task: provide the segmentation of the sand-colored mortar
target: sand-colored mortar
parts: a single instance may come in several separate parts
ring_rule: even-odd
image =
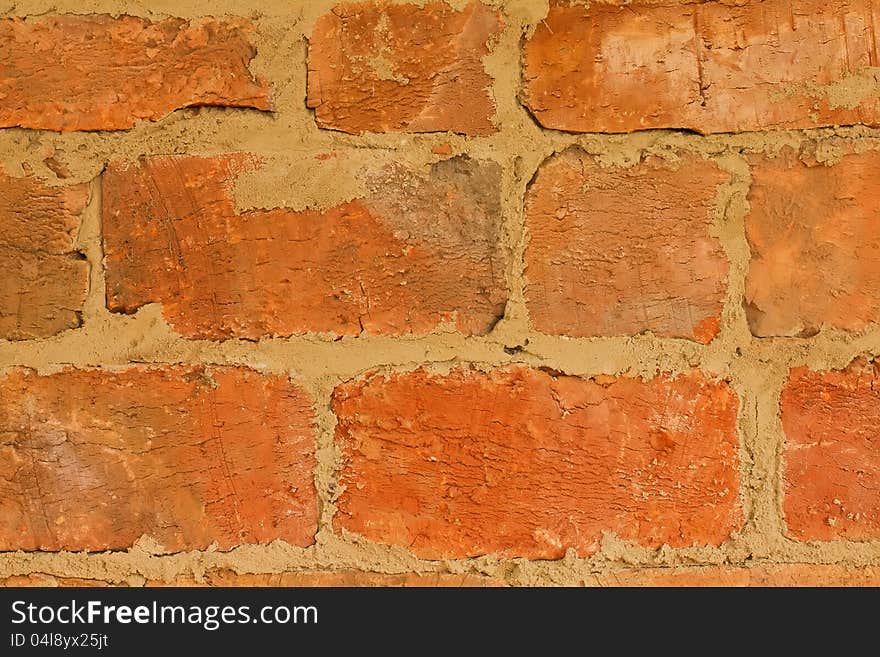
[[[317,421],[317,466],[315,480],[321,511],[315,546],[303,549],[281,542],[244,546],[225,552],[210,550],[168,554],[146,535],[131,550],[99,553],[12,552],[0,554],[0,577],[40,573],[136,585],[224,568],[240,573],[359,569],[386,573],[435,572],[486,574],[517,585],[582,584],[591,574],[636,566],[787,563],[880,564],[880,541],[796,542],[785,537],[782,507],[780,392],[790,367],[838,368],[860,355],[880,356],[880,326],[859,334],[825,330],[810,338],[755,338],[749,333],[742,301],[749,251],[743,232],[750,178],[745,155],[758,152],[772,157],[785,145],[832,165],[846,146],[859,151],[880,149],[880,131],[861,127],[701,136],[678,131],[649,131],[627,135],[576,135],[540,129],[517,99],[520,83],[520,40],[547,14],[546,0],[494,0],[504,13],[505,30],[484,63],[493,77],[499,131],[490,137],[470,138],[443,133],[350,135],[318,129],[306,104],[306,41],[315,19],[336,4],[333,0],[258,0],[243,7],[237,0],[213,0],[210,15],[242,15],[255,22],[258,53],[250,68],[274,83],[274,113],[212,108],[180,110],[157,122],[142,122],[128,132],[60,133],[18,129],[0,130],[0,164],[13,176],[29,170],[58,184],[91,181],[91,197],[76,244],[91,264],[90,289],[80,328],[47,339],[0,343],[0,371],[19,365],[50,373],[66,366],[123,368],[133,363],[195,363],[248,366],[261,371],[287,374],[313,396]],[[584,560],[570,553],[558,562],[489,557],[441,561],[418,560],[403,549],[384,546],[333,529],[339,458],[332,439],[336,420],[329,407],[333,387],[368,370],[411,370],[423,365],[440,371],[461,363],[487,369],[517,362],[575,375],[622,374],[645,376],[697,368],[730,382],[740,396],[741,496],[746,519],[742,530],[719,547],[650,550],[607,534],[597,555]],[[338,340],[312,334],[281,339],[210,341],[186,340],[172,333],[155,303],[128,317],[106,310],[100,231],[101,201],[100,175],[108,160],[156,154],[216,154],[233,151],[253,152],[266,162],[259,172],[242,176],[235,185],[238,208],[325,208],[357,196],[365,182],[357,177],[358,162],[400,162],[423,171],[440,159],[431,149],[443,144],[476,158],[495,161],[503,168],[502,243],[508,256],[508,304],[505,316],[486,337],[463,337],[447,326],[421,338],[361,337]],[[524,227],[523,196],[540,163],[550,155],[576,145],[608,165],[629,166],[648,154],[674,159],[677,152],[692,152],[713,160],[733,177],[717,191],[712,228],[730,261],[729,287],[719,335],[708,345],[651,336],[574,339],[541,335],[531,328],[524,300],[523,251],[528,238]],[[0,15],[33,16],[45,13],[121,13],[151,18],[204,16],[204,4],[190,0],[2,0]],[[54,177],[59,163],[68,171],[63,181]],[[318,162],[314,156],[331,152],[339,156]],[[855,81],[851,94],[863,93],[863,81]],[[833,91],[845,103],[847,89]]]

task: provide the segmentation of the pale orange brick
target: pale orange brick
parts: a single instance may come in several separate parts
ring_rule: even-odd
[[[470,135],[485,135],[496,131],[492,119],[495,109],[490,88],[493,82],[483,62],[491,43],[499,37],[503,24],[499,12],[477,1],[469,2],[458,12],[445,3],[431,1],[423,5],[364,2],[339,4],[318,20],[309,41],[308,66],[308,106],[314,108],[317,124],[321,127],[353,133],[371,132],[415,132],[448,131]]]
[[[0,277],[0,339],[20,340],[52,336],[66,329],[78,327],[88,287],[89,265],[76,249],[75,242],[81,221],[81,215],[89,199],[88,185],[50,186],[43,180],[31,175],[18,178],[7,175],[0,167],[0,268],[5,274]]]
[[[220,549],[280,539],[302,547],[312,544],[317,527],[317,505],[314,484],[314,435],[311,402],[305,392],[281,376],[267,376],[242,368],[208,368],[196,366],[132,367],[123,371],[67,370],[44,377],[26,369],[14,369],[0,380],[0,518],[0,550],[117,550],[129,548],[143,535],[150,536],[168,551],[203,549],[215,543]]]
[[[673,163],[652,156],[632,167],[603,167],[580,149],[570,149],[545,161],[527,192],[525,207],[529,241],[526,251],[526,297],[532,325],[543,333],[576,337],[631,335],[649,331],[663,337],[689,338],[706,344],[718,333],[726,289],[728,264],[718,239],[710,235],[718,186],[730,178],[715,163],[688,154]]]
[[[551,0],[549,13],[524,44],[524,102],[543,127],[578,132],[627,132],[644,129],[677,128],[707,133],[855,124],[880,125],[880,84],[878,42],[880,12],[870,0],[745,0],[741,2],[695,2],[655,1],[571,3],[566,0]]]
[[[800,540],[830,540],[838,538],[856,540],[880,539],[880,384],[880,363],[857,359],[843,370],[813,371],[802,366],[792,370],[781,396],[781,415],[785,438],[783,457],[784,477],[784,513],[789,535]]]
[[[829,166],[802,159],[789,147],[777,158],[753,158],[752,181],[749,193],[750,211],[746,219],[746,232],[751,252],[745,292],[746,310],[752,333],[758,336],[810,335],[825,327],[854,331],[862,330],[880,320],[880,237],[877,208],[880,203],[880,152],[846,153],[838,163]]]
[[[251,74],[247,67],[256,52],[249,39],[250,24],[240,19],[220,20],[209,18],[192,23],[173,17],[154,22],[133,16],[85,15],[49,15],[30,19],[8,18],[0,20],[0,98],[0,127],[17,126],[58,131],[127,129],[140,119],[157,119],[176,109],[194,106],[219,106],[270,109],[268,82]]]

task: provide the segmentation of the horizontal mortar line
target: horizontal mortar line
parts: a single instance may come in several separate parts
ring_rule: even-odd
[[[284,139],[266,139],[272,137],[306,136],[312,139],[297,147],[295,152],[317,152],[330,148],[346,148],[406,153],[413,144],[435,145],[437,141],[451,141],[471,147],[491,147],[497,144],[496,153],[508,156],[526,153],[518,144],[525,133],[540,140],[548,147],[589,142],[619,145],[651,138],[673,137],[679,147],[702,146],[701,150],[713,142],[725,147],[760,152],[766,146],[776,146],[781,140],[804,141],[831,138],[849,140],[880,139],[880,129],[858,124],[843,126],[780,130],[749,131],[700,135],[684,130],[654,129],[625,133],[579,133],[554,130],[541,127],[502,129],[492,135],[473,137],[445,132],[417,133],[367,133],[356,135],[321,129],[308,123],[304,131],[273,124],[282,122],[284,116],[306,118],[298,104],[289,113],[283,106],[272,112],[239,108],[211,107],[198,107],[199,115],[189,118],[180,116],[180,112],[193,111],[192,108],[181,108],[156,121],[141,121],[133,129],[105,132],[103,142],[124,144],[137,141],[142,148],[138,155],[159,155],[172,154],[162,142],[170,128],[184,122],[188,131],[205,130],[199,144],[191,145],[187,154],[210,154],[242,150],[268,154],[290,154],[291,150]],[[11,136],[44,137],[58,141],[75,143],[90,138],[89,133],[68,132],[13,127],[2,129]],[[236,122],[249,115],[253,122],[261,124],[237,133],[239,137],[230,144],[229,135],[223,134],[228,126],[216,119],[227,115]],[[246,148],[257,137],[261,138],[259,150]],[[761,136],[767,143],[741,143]],[[160,142],[150,149],[151,138]],[[649,149],[657,144],[647,144],[642,149]]]
[[[72,8],[67,8],[69,0],[59,2],[55,2],[51,5],[56,8],[54,12],[43,12],[47,13],[66,13],[88,15],[108,11],[115,15],[120,14],[118,4],[112,0],[94,0],[89,5],[90,9],[86,10],[81,9],[83,3],[79,2],[71,4]],[[175,10],[179,12],[198,12],[198,16],[211,17],[218,17],[217,13],[204,13],[205,2],[194,0],[179,0],[175,5]],[[267,0],[251,0],[247,6],[248,11],[258,11],[262,15],[266,15],[267,10],[278,6],[278,3]],[[328,11],[338,4],[341,0],[307,0]],[[145,12],[145,15],[176,18],[185,17],[178,14],[169,14],[150,12]],[[389,0],[395,4],[406,4],[412,0]],[[8,15],[17,15],[18,6],[14,6]],[[282,6],[297,6],[293,3],[282,3]],[[288,15],[288,11],[280,11],[279,14]],[[137,10],[137,3],[130,9]],[[229,14],[223,13],[221,17]],[[41,14],[27,14],[31,15],[43,15]],[[480,0],[490,2],[492,0]]]
[[[73,329],[61,337],[15,341],[0,341],[0,367],[69,365],[94,367],[145,364],[174,364],[182,362],[208,365],[237,362],[252,356],[266,356],[295,360],[323,354],[362,354],[370,362],[381,364],[441,363],[456,360],[480,363],[508,364],[536,359],[553,361],[576,352],[580,358],[606,357],[610,349],[632,350],[617,354],[613,359],[625,362],[678,365],[695,357],[706,360],[741,349],[743,355],[736,362],[764,361],[771,356],[779,364],[806,363],[818,355],[826,356],[830,349],[854,357],[873,351],[880,351],[880,328],[859,335],[832,330],[809,338],[783,337],[738,339],[738,332],[722,333],[712,342],[706,345],[685,339],[660,337],[646,335],[573,338],[531,332],[504,340],[486,336],[467,336],[456,333],[434,333],[418,337],[371,336],[349,337],[336,341],[303,336],[285,338],[209,340],[187,339],[173,334],[149,331],[137,334],[142,341],[154,339],[160,342],[161,353],[147,349],[134,355],[121,353],[110,345],[84,358],[55,357],[51,352],[68,353],[67,348],[78,348],[93,339],[105,337],[103,330]],[[517,350],[512,354],[497,354],[497,359],[487,358],[478,351],[502,351],[506,348]],[[420,358],[418,353],[401,353],[401,349],[429,349],[439,353]],[[779,347],[785,347],[796,352],[779,355]],[[658,356],[644,354],[645,349],[659,351]]]
[[[676,374],[692,370],[699,370],[714,376],[738,381],[735,372],[750,366],[767,367],[768,354],[744,352],[734,365],[717,357],[732,350],[715,352],[707,348],[693,347],[697,358],[689,358],[687,354],[672,356],[664,353],[646,358],[636,347],[650,348],[665,344],[656,342],[629,342],[610,339],[585,349],[583,345],[572,345],[557,354],[525,351],[512,355],[467,353],[467,347],[440,345],[435,348],[450,353],[401,355],[399,344],[392,347],[397,353],[384,353],[376,349],[362,356],[355,366],[348,368],[315,364],[315,359],[324,356],[351,356],[361,349],[312,346],[303,350],[301,345],[285,345],[290,348],[249,346],[233,354],[187,353],[140,354],[135,358],[124,359],[97,355],[94,361],[86,359],[77,361],[58,359],[27,358],[20,355],[4,357],[0,349],[0,371],[19,367],[41,371],[55,371],[67,368],[121,371],[140,366],[169,366],[244,367],[268,374],[293,374],[305,379],[333,377],[343,380],[355,377],[368,370],[411,371],[422,366],[465,365],[493,368],[520,366],[538,369],[548,368],[566,375],[586,377],[602,374],[651,378],[654,372]],[[825,343],[814,347],[806,354],[773,355],[776,367],[791,368],[810,365],[814,361],[818,361],[814,369],[829,370],[840,369],[856,358],[880,356],[880,346],[854,348],[838,354],[839,367],[817,365],[828,360],[827,348],[836,343]],[[621,346],[627,347],[630,353],[609,356],[608,351]],[[470,348],[488,347],[503,352],[502,344],[477,344]],[[597,362],[574,365],[565,359],[573,357]],[[409,345],[414,349],[430,348],[431,344],[422,342]],[[270,355],[275,363],[251,362]],[[372,345],[364,345],[366,351]]]
[[[397,154],[405,158],[411,154],[414,146],[423,149],[425,156],[431,159],[430,148],[439,141],[449,141],[444,137],[414,141],[403,146],[398,139],[388,145],[323,143],[309,144],[294,151],[279,145],[277,149],[267,148],[264,143],[253,149],[247,141],[233,144],[218,135],[216,145],[211,138],[203,140],[201,146],[191,146],[186,154],[175,153],[161,143],[168,136],[162,134],[167,127],[156,126],[154,136],[159,143],[156,147],[144,147],[144,141],[150,142],[151,136],[122,137],[111,152],[93,162],[93,170],[83,180],[101,177],[102,171],[107,162],[116,159],[137,159],[133,156],[118,155],[112,151],[137,146],[139,155],[150,157],[167,156],[194,156],[211,157],[233,152],[245,152],[269,159],[294,160],[303,159],[332,150],[343,149],[353,153],[369,150],[383,150],[392,160]],[[664,143],[670,136],[667,132],[651,144],[638,144],[640,133],[634,133],[621,140],[609,135],[603,135],[607,140],[596,141],[583,135],[564,139],[549,137],[541,140],[537,147],[549,156],[571,147],[580,147],[598,157],[607,146],[623,147],[634,141],[634,152],[695,152],[704,154],[710,159],[732,154],[747,153],[759,154],[769,148],[774,149],[779,146],[779,140],[770,140],[760,145],[737,143],[735,137],[717,145],[718,151],[706,153],[707,140],[702,137],[683,140],[673,139],[674,143]],[[490,142],[480,144],[466,143],[463,154],[473,158],[499,162],[504,165],[512,159],[527,153],[517,146],[502,146],[498,148]],[[259,132],[261,141],[267,139],[273,143],[283,144],[290,135],[288,131],[269,131],[256,129],[237,131],[242,133]],[[84,143],[73,133],[63,133],[70,137],[57,135],[47,137],[57,148],[65,149],[65,143],[58,144],[56,140],[69,141],[68,147]],[[830,135],[826,137],[843,139],[844,143],[880,139],[880,130],[872,137]],[[805,135],[796,140],[795,145],[821,138]],[[24,162],[41,160],[36,154],[30,154],[20,159]],[[867,151],[880,150],[879,142]]]
[[[735,142],[744,138],[765,137],[777,142],[780,137],[799,137],[803,139],[809,138],[824,137],[880,138],[880,128],[866,124],[854,123],[848,124],[802,128],[749,130],[707,133],[703,134],[680,128],[651,128],[626,132],[591,132],[569,131],[562,129],[546,128],[537,123],[534,128],[541,134],[554,137],[619,140],[630,138],[634,139],[657,135],[670,135],[691,142],[707,142],[712,141]],[[495,135],[481,137],[473,137],[469,139],[492,139]]]
[[[503,343],[476,343],[453,345],[426,341],[407,344],[412,350],[437,349],[435,354],[401,353],[402,344],[387,345],[391,351],[384,353],[374,342],[351,347],[339,347],[292,343],[259,346],[242,345],[233,353],[209,353],[225,347],[205,347],[203,353],[192,356],[193,345],[177,354],[172,349],[160,354],[141,353],[135,358],[121,358],[114,354],[97,355],[92,359],[46,359],[17,353],[4,357],[0,348],[0,368],[24,367],[40,370],[59,367],[118,370],[129,366],[150,365],[193,365],[218,366],[241,365],[260,371],[287,371],[302,363],[302,372],[319,371],[323,375],[337,374],[344,375],[366,369],[462,363],[496,366],[522,365],[539,368],[546,365],[563,372],[585,372],[593,370],[608,374],[607,367],[570,366],[560,362],[567,353],[554,354],[524,350],[517,354],[505,355]],[[647,358],[641,353],[615,355],[616,370],[622,372],[640,366],[681,368],[690,365],[686,355],[671,357],[662,355]],[[607,351],[616,347],[663,347],[663,342],[632,342],[610,339],[604,343],[585,345],[569,345],[563,351],[576,350],[580,359],[600,358],[607,359]],[[311,359],[324,355],[360,355],[363,359],[352,369],[308,364]],[[270,355],[274,363],[251,364],[247,361]],[[471,353],[487,348],[498,354]],[[674,342],[664,344],[673,348],[680,345]]]
[[[247,562],[264,557],[271,563],[287,556],[291,563],[262,571],[268,573],[279,573],[326,569],[330,560],[335,570],[375,569],[380,560],[389,573],[406,573],[419,570],[441,572],[458,568],[474,570],[529,564],[545,569],[556,567],[567,570],[577,567],[587,569],[599,566],[619,565],[625,568],[676,567],[750,566],[757,563],[867,566],[880,565],[880,541],[864,542],[837,540],[811,545],[803,544],[791,546],[782,555],[775,557],[747,557],[730,559],[728,552],[736,547],[696,546],[692,548],[670,548],[654,550],[636,545],[631,546],[646,555],[620,557],[599,553],[590,557],[561,557],[557,559],[543,559],[520,557],[500,558],[492,554],[464,558],[422,559],[399,551],[403,548],[365,541],[355,543],[341,543],[336,546],[352,551],[350,556],[342,557],[319,546],[298,548],[284,544],[291,553],[279,557],[278,550],[269,545],[242,545],[227,551],[192,550],[161,554],[152,554],[135,551],[73,552],[24,551],[0,552],[0,567],[16,569],[15,561],[20,561],[22,566],[39,565],[50,568],[54,560],[65,560],[60,566],[100,562],[112,565],[139,565],[129,563],[133,559],[144,562],[169,562],[199,558],[206,569],[219,569],[236,565],[236,559]],[[707,557],[701,558],[692,554],[693,549],[712,551]],[[823,552],[834,551],[834,556],[823,557]],[[858,563],[847,563],[853,559],[859,559]],[[132,574],[144,574],[139,569]]]
[[[198,117],[173,121],[186,121],[188,129],[199,130],[199,123],[208,123],[211,130],[201,140],[200,144],[191,146],[186,155],[210,154],[241,150],[253,150],[258,154],[281,154],[318,152],[330,148],[349,148],[353,150],[378,150],[407,153],[413,144],[423,144],[426,148],[439,142],[453,141],[468,147],[491,148],[501,141],[502,146],[494,149],[496,153],[507,155],[527,154],[533,152],[515,145],[502,145],[507,139],[522,139],[523,130],[503,131],[487,137],[469,137],[444,133],[397,134],[373,133],[362,135],[328,135],[324,132],[308,130],[307,135],[315,139],[293,150],[281,140],[273,140],[277,148],[266,145],[263,140],[272,137],[290,137],[291,133],[302,134],[280,126],[255,126],[261,139],[259,150],[247,148],[254,138],[254,133],[247,134],[230,143],[228,136],[220,134],[224,128],[209,117]],[[686,148],[692,145],[704,147],[714,142],[721,146],[759,152],[766,146],[774,146],[787,137],[796,142],[835,138],[850,141],[880,139],[880,129],[866,129],[867,134],[850,134],[833,129],[812,129],[795,132],[729,133],[716,135],[698,136],[667,130],[654,130],[624,134],[602,133],[560,133],[544,130],[531,136],[546,138],[541,140],[547,147],[584,142],[600,143],[604,145],[617,145],[644,140],[649,137],[675,137],[677,145]],[[147,141],[145,149],[137,155],[172,154],[169,148],[160,144],[150,144],[148,140],[167,138],[168,121],[164,120],[137,128],[138,134],[121,131],[109,135],[105,142]],[[72,132],[58,133],[54,131],[6,128],[10,131],[20,131],[32,137],[35,133],[60,141],[78,142],[82,140],[82,133]],[[766,143],[740,143],[756,135],[766,137]],[[648,149],[657,144],[646,144],[642,149]],[[332,139],[331,144],[322,140],[328,137]],[[232,111],[214,108],[214,112]]]

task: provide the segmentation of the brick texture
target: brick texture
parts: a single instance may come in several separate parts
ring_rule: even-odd
[[[443,322],[453,322],[463,333],[487,333],[504,312],[506,298],[501,250],[497,247],[499,174],[496,166],[462,158],[438,163],[426,179],[400,169],[377,173],[371,196],[322,211],[268,210],[236,214],[229,186],[237,171],[255,165],[247,155],[230,155],[216,158],[168,157],[111,164],[104,178],[104,231],[106,255],[108,308],[117,312],[131,312],[147,302],[162,302],[165,315],[176,331],[186,336],[214,339],[322,332],[334,335],[427,333]]]
[[[202,549],[214,544],[224,550],[243,543],[265,543],[279,538],[302,547],[313,543],[317,512],[313,480],[314,450],[311,403],[306,394],[283,377],[265,376],[247,369],[173,366],[158,368],[134,367],[117,373],[98,370],[68,370],[43,377],[29,370],[15,369],[0,380],[0,518],[0,550],[103,550],[128,548],[143,535],[149,535],[168,551]]]
[[[727,383],[710,381],[695,372],[675,377],[659,377],[647,382],[629,378],[586,380],[519,367],[483,373],[454,369],[448,376],[420,371],[357,380],[338,387],[333,396],[333,408],[339,418],[335,436],[345,458],[340,477],[346,488],[337,505],[336,526],[382,543],[405,546],[424,559],[458,558],[493,553],[510,557],[559,558],[571,548],[584,557],[594,553],[605,530],[648,547],[720,544],[741,524],[735,427],[738,399]]]
[[[465,333],[486,333],[504,313],[505,295],[497,238],[499,181],[496,167],[465,159],[446,161],[435,166],[430,177],[421,179],[401,169],[378,174],[372,196],[323,211],[269,210],[236,214],[229,188],[236,171],[253,164],[246,155],[215,158],[173,157],[112,165],[105,178],[105,239],[108,267],[108,306],[113,311],[129,312],[146,303],[159,301],[176,331],[188,336],[214,339],[319,332],[341,335],[426,333],[449,320]],[[168,246],[156,249],[157,238]]]
[[[249,41],[250,26],[246,21],[206,19],[191,23],[174,17],[155,22],[133,17],[53,15],[33,19],[7,18],[0,20],[0,42],[4,43],[0,58],[0,127],[18,126],[59,131],[127,129],[140,119],[157,119],[176,109],[194,106],[222,106],[270,110],[269,83],[250,74],[248,66],[256,51]]]
[[[717,334],[726,288],[728,265],[718,240],[710,235],[716,187],[729,178],[715,163],[685,154],[677,164],[651,157],[630,168],[601,167],[591,156],[572,148],[545,161],[528,191],[526,201],[526,221],[530,239],[526,252],[526,294],[532,325],[543,333],[583,337],[629,335],[650,331],[662,337],[680,337],[707,343]]]
[[[478,2],[471,2],[458,12],[443,3],[430,1],[424,5],[364,2],[340,4],[317,21],[310,42],[308,58],[308,106],[314,108],[317,126],[351,133],[374,132],[416,132],[449,131],[470,135],[485,135],[494,132],[494,103],[490,91],[493,81],[486,71],[482,60],[488,53],[489,43],[501,35],[502,23],[499,12]]]
[[[524,103],[544,127],[577,132],[629,132],[642,129],[677,128],[706,133],[855,124],[880,125],[880,77],[877,72],[880,17],[870,0],[811,0],[795,3],[784,0],[684,3],[666,1],[596,2],[588,6],[552,0],[549,13],[524,45]]]
[[[44,181],[30,175],[19,178],[8,176],[0,167],[0,268],[4,273],[0,278],[0,339],[20,340],[47,337],[80,324],[79,316],[88,288],[89,265],[75,249],[74,243],[80,226],[81,214],[89,198],[87,185],[51,187]]]
[[[759,336],[809,335],[824,327],[859,331],[880,320],[880,234],[876,208],[880,200],[880,154],[874,152],[846,154],[837,164],[827,166],[799,158],[789,147],[777,159],[754,159],[749,201],[751,209],[746,226],[748,242],[752,253],[746,284],[747,313],[752,332]]]
[[[4,2],[0,18],[0,586],[880,586],[880,0],[350,0],[226,3],[214,14],[197,2],[152,12],[145,2],[75,3]]]
[[[781,397],[781,416],[786,440],[784,454],[784,512],[789,535],[800,540],[829,540],[838,538],[864,540],[880,538],[880,369],[880,363],[857,359],[845,369],[817,372],[801,367],[792,371]]]

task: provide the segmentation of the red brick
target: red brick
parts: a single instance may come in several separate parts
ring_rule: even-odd
[[[274,574],[236,574],[230,570],[208,572],[200,581],[190,577],[179,578],[170,583],[149,582],[147,586],[211,586],[234,587],[499,587],[504,585],[502,580],[480,576],[437,573],[425,573],[389,574],[354,571],[322,572],[289,572]]]
[[[549,13],[524,45],[524,102],[543,127],[578,132],[623,132],[660,128],[688,129],[704,133],[811,127],[859,123],[880,126],[880,77],[877,73],[880,13],[869,0],[807,0],[797,3],[784,0],[684,3],[667,1],[595,2],[587,6],[560,0],[551,0]]]
[[[746,221],[747,236],[752,254],[746,284],[747,313],[752,332],[758,336],[787,336],[814,333],[824,326],[853,331],[863,329],[880,319],[880,232],[877,228],[877,208],[880,203],[880,153],[847,154],[833,167],[802,160],[790,149],[785,149],[779,158],[755,159],[749,196],[751,210]]]
[[[133,17],[56,15],[30,19],[8,18],[0,20],[0,40],[4,45],[0,58],[0,127],[17,126],[58,131],[127,129],[140,119],[157,119],[179,108],[195,106],[219,106],[270,109],[268,83],[251,75],[248,66],[256,51],[249,41],[250,26],[246,21],[206,19],[191,23],[174,17],[155,22]]]
[[[876,587],[880,586],[880,568],[837,565],[809,564],[769,564],[750,567],[723,566],[695,568],[652,568],[640,570],[627,570],[593,576],[584,583],[591,586],[644,587]]]
[[[21,178],[10,177],[0,169],[0,270],[7,273],[0,277],[0,339],[16,340],[47,337],[80,325],[79,315],[87,293],[89,268],[82,255],[76,252],[74,243],[80,226],[80,216],[89,198],[88,185],[49,187],[44,180],[29,175]]]
[[[70,370],[45,376],[17,368],[0,380],[0,518],[0,550],[115,550],[128,548],[143,535],[151,536],[169,551],[207,548],[213,543],[223,550],[245,543],[265,543],[278,538],[303,547],[312,543],[316,528],[316,496],[313,482],[314,450],[311,403],[306,394],[282,376],[267,376],[241,368],[207,368],[191,366],[135,367],[122,371]]]
[[[337,417],[336,440],[345,458],[339,481],[346,487],[339,500],[335,525],[378,542],[406,547],[425,559],[459,558],[494,553],[507,557],[559,558],[571,547],[583,557],[595,553],[605,530],[650,548],[721,544],[741,524],[736,427],[738,399],[727,383],[709,381],[697,372],[645,380],[603,377],[603,383],[518,367],[487,372],[455,370],[445,376],[420,370],[352,381],[335,389],[332,405]]]
[[[442,2],[428,2],[423,6],[369,2],[340,4],[317,21],[310,42],[308,58],[308,106],[315,109],[317,126],[351,133],[374,132],[417,132],[448,131],[470,135],[485,135],[496,131],[492,119],[495,108],[490,89],[494,81],[486,71],[482,59],[489,53],[489,44],[501,34],[502,22],[499,12],[475,1],[456,12]]]
[[[161,302],[166,319],[184,336],[213,339],[246,338],[313,332],[341,335],[427,333],[449,320],[466,334],[487,333],[505,312],[504,254],[498,244],[500,171],[497,165],[458,158],[437,163],[426,178],[398,168],[367,174],[374,190],[365,197],[324,210],[297,211],[282,209],[236,212],[230,189],[236,174],[258,165],[246,154],[215,157],[156,157],[138,162],[112,162],[104,177],[103,223],[106,255],[108,308],[117,312],[131,312],[146,303]]]
[[[785,434],[784,465],[784,512],[789,535],[800,540],[829,540],[836,539],[867,540],[880,538],[880,367],[880,363],[856,359],[846,369],[816,372],[803,367],[793,369],[781,397],[781,417]]]
[[[684,154],[676,164],[652,156],[632,167],[601,167],[592,157],[576,148],[551,157],[542,165],[526,196],[526,219],[530,240],[526,250],[526,298],[533,326],[543,333],[580,337],[630,335],[650,331],[662,337],[689,338],[706,344],[718,333],[726,289],[728,263],[717,239],[709,236],[717,187],[730,178],[713,162]]]

